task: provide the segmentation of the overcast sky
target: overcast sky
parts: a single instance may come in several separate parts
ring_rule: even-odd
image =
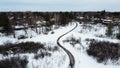
[[[99,11],[103,10],[112,11],[120,11],[120,0],[0,0],[0,11]]]

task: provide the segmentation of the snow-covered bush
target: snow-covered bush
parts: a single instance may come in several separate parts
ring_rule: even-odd
[[[49,46],[48,45],[47,50],[55,52],[54,51],[60,50],[59,49],[59,47],[58,46],[54,46],[54,47]]]
[[[90,43],[90,45],[87,51],[88,55],[92,56],[96,58],[98,62],[103,62],[109,60],[107,59],[115,60],[119,60],[120,56],[120,51],[119,53],[120,47],[118,43],[101,42],[93,41]]]
[[[76,39],[75,37],[71,36],[72,37],[68,38],[62,42],[68,42],[72,45],[78,44],[81,43],[81,39]]]
[[[27,58],[20,58],[19,56],[17,57],[8,58],[4,60],[1,60],[0,63],[0,68],[27,68],[27,64],[28,62]]]
[[[43,51],[40,53],[38,53],[34,55],[35,60],[36,59],[40,58],[44,58],[46,56],[51,56],[51,53],[48,53],[47,51]]]
[[[19,38],[17,39],[23,39],[28,38],[23,35],[21,35],[17,37]]]
[[[25,53],[37,53],[39,49],[45,49],[44,45],[40,43],[29,42],[25,42],[25,43],[11,44],[7,44],[0,46],[0,54],[9,55],[7,54],[12,54]]]

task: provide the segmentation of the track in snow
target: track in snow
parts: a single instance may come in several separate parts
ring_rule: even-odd
[[[62,46],[59,41],[62,37],[71,32],[78,26],[77,22],[76,25],[74,28],[62,35],[57,39],[57,43],[67,54],[69,56],[70,62],[69,66],[72,68],[74,68],[75,61],[74,57],[71,52]]]

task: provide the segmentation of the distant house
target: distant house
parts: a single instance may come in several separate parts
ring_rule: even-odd
[[[85,17],[79,16],[78,15],[77,19],[83,20],[84,18]]]
[[[113,20],[107,19],[103,19],[103,23],[106,24],[113,23]]]
[[[83,16],[79,16],[78,15],[77,20],[81,22],[84,21],[84,17]]]
[[[103,20],[99,18],[94,18],[92,21],[95,23],[103,23]]]

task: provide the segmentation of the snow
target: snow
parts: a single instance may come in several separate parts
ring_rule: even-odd
[[[16,38],[19,38],[17,37],[24,35],[22,36],[33,37],[37,35],[37,33],[36,32],[30,29],[27,29],[25,33],[25,30],[23,30],[15,31]]]
[[[60,52],[56,51],[58,52],[54,52],[53,51],[52,56],[48,57],[47,56],[42,59],[41,58],[37,59],[33,59],[33,56],[30,56],[29,58],[29,62],[27,66],[29,68],[37,68],[35,67],[42,68],[59,68],[61,66],[65,66],[60,68],[67,68],[68,64],[66,65],[63,63],[68,63],[69,61],[69,60],[65,54],[63,53],[65,52]]]
[[[69,25],[66,27],[61,27],[58,29],[53,30],[54,32],[54,34],[51,34],[51,32],[48,33],[48,35],[43,34],[37,35],[37,36],[30,39],[30,38],[22,40],[19,40],[23,42],[29,41],[40,42],[51,42],[56,43],[56,41],[58,38],[60,36],[70,30],[71,30],[72,27],[74,27],[74,25]]]
[[[86,48],[90,45],[86,44],[89,42],[85,40],[88,39],[94,39],[100,41],[107,41],[115,43],[119,43],[120,41],[120,40],[113,38],[108,37],[105,35],[107,28],[107,27],[101,24],[94,25],[88,24],[87,23],[84,27],[84,24],[79,24],[77,21],[78,26],[77,28],[68,34],[61,38],[60,43],[61,44],[72,53],[75,59],[75,68],[118,68],[120,67],[119,65],[115,65],[111,64],[105,65],[101,63],[97,63],[97,61],[93,58],[87,55],[86,50],[81,47],[82,45]],[[58,29],[56,29],[52,30],[54,33],[55,34],[51,34],[51,31],[46,35],[44,34],[39,34],[39,35],[33,31],[29,29],[28,28],[27,32],[29,36],[33,36],[32,38],[28,38],[19,40],[14,38],[8,37],[4,37],[0,36],[0,45],[6,43],[4,42],[8,42],[8,41],[13,43],[20,42],[28,42],[26,41],[40,42],[44,44],[45,44],[46,47],[50,46],[51,47],[58,46],[56,42],[56,41],[58,38],[58,37],[67,32],[76,26],[75,25],[76,22],[72,22],[74,23],[67,25],[69,26],[61,27]],[[52,55],[49,57],[50,56],[46,56],[43,58],[42,59],[40,58],[36,60],[35,58],[34,60],[34,54],[26,53],[28,54],[21,54],[22,57],[26,55],[28,58],[29,62],[27,66],[29,68],[68,68],[69,63],[69,59],[68,56],[63,49],[59,48],[59,50],[55,52],[51,52]],[[62,41],[65,40],[70,37],[72,37],[72,36],[76,38],[77,39],[81,39],[81,44],[77,44],[74,46],[73,46],[67,42],[67,43]],[[25,33],[22,29],[21,31],[16,31],[16,35],[17,37],[21,35],[25,35]],[[3,58],[3,57],[6,58],[0,54],[0,60],[4,59]],[[114,31],[118,28],[116,27],[113,29],[115,34],[118,31]],[[86,26],[88,27],[85,27]]]
[[[112,22],[112,20],[108,19],[104,19],[105,22]]]
[[[0,37],[0,45],[2,45],[6,43],[17,43],[18,41],[18,39],[6,37]]]
[[[27,66],[28,68],[32,68],[36,67],[41,68],[68,68],[69,64],[69,59],[67,55],[64,51],[63,49],[59,48],[61,50],[54,52],[52,52],[52,56],[48,57],[44,57],[43,59],[37,59],[39,60],[34,59],[34,54],[30,54],[29,53],[27,54],[23,54],[26,55],[28,58],[29,62]],[[58,29],[52,30],[54,31],[54,35],[53,33],[52,35],[50,31],[47,35],[43,34],[38,35],[34,33],[36,32],[29,30],[27,30],[28,35],[29,34],[33,34],[35,36],[31,38],[23,39],[19,40],[11,37],[0,37],[0,43],[3,44],[9,40],[9,41],[14,43],[16,42],[20,42],[18,43],[23,42],[31,41],[34,42],[40,42],[44,44],[45,44],[46,47],[49,46],[51,47],[58,46],[56,42],[58,42],[55,40],[57,40],[59,36],[60,36],[66,32],[70,30],[71,30],[71,28],[75,25],[69,25],[65,27],[61,27]],[[25,35],[25,31],[23,30],[19,30],[21,31],[16,31],[16,37],[21,35]],[[0,56],[0,59],[3,60],[3,59],[1,58],[5,56]],[[11,56],[8,56],[9,59]],[[22,55],[21,53],[20,56]]]
[[[38,21],[37,20],[36,24],[44,24],[44,22]]]
[[[80,19],[84,19],[84,17],[77,16],[79,17],[76,18]]]
[[[18,25],[20,26],[16,25],[15,28],[24,28],[24,26],[23,26]]]
[[[101,26],[101,24],[93,25],[91,25],[93,29],[91,30],[90,31],[87,29],[82,29],[83,26],[80,24],[75,30],[62,38],[61,43],[66,48],[74,55],[75,59],[76,63],[75,61],[76,65],[75,63],[75,68],[79,68],[77,67],[82,68],[119,68],[119,65],[115,65],[111,64],[105,65],[101,63],[97,63],[97,61],[93,58],[87,55],[86,50],[81,47],[83,45],[85,48],[88,47],[87,41],[84,40],[88,39],[95,39],[99,41],[106,41],[115,43],[119,43],[120,41],[120,40],[116,39],[113,39],[105,37],[104,38],[96,37],[96,34],[98,34],[102,35],[100,34],[104,35],[105,33],[106,28],[103,26]],[[63,43],[63,39],[64,40],[67,38],[72,37],[72,36],[77,39],[81,39],[81,41],[82,45],[78,44],[74,45],[77,47],[73,47],[71,44],[67,43]],[[120,60],[118,60],[118,63],[120,63]],[[98,29],[94,31],[93,28],[94,30],[96,28]],[[80,31],[84,31],[85,32],[80,32]],[[101,28],[98,27],[100,26]],[[103,27],[105,28],[102,28]]]
[[[69,64],[69,59],[66,53],[60,48],[60,52],[52,53],[52,56],[50,57],[46,57],[43,59],[38,61],[37,59],[37,61],[33,60],[32,59],[28,65],[29,66],[31,66],[27,68],[32,68],[31,64],[32,64],[39,67],[40,68],[68,68]],[[71,30],[72,27],[74,27],[74,25],[69,25],[66,27],[60,27],[59,29],[53,30],[54,32],[54,34],[51,34],[51,32],[48,33],[48,35],[43,34],[39,35],[37,35],[37,36],[30,39],[30,38],[22,40],[19,41],[21,42],[25,42],[29,41],[40,42],[44,43],[48,46],[51,46],[52,47],[57,45],[58,46],[56,43],[56,41],[58,38],[60,36],[70,30]],[[36,63],[38,63],[43,63],[40,65]],[[35,63],[32,62],[36,61],[35,62]]]

